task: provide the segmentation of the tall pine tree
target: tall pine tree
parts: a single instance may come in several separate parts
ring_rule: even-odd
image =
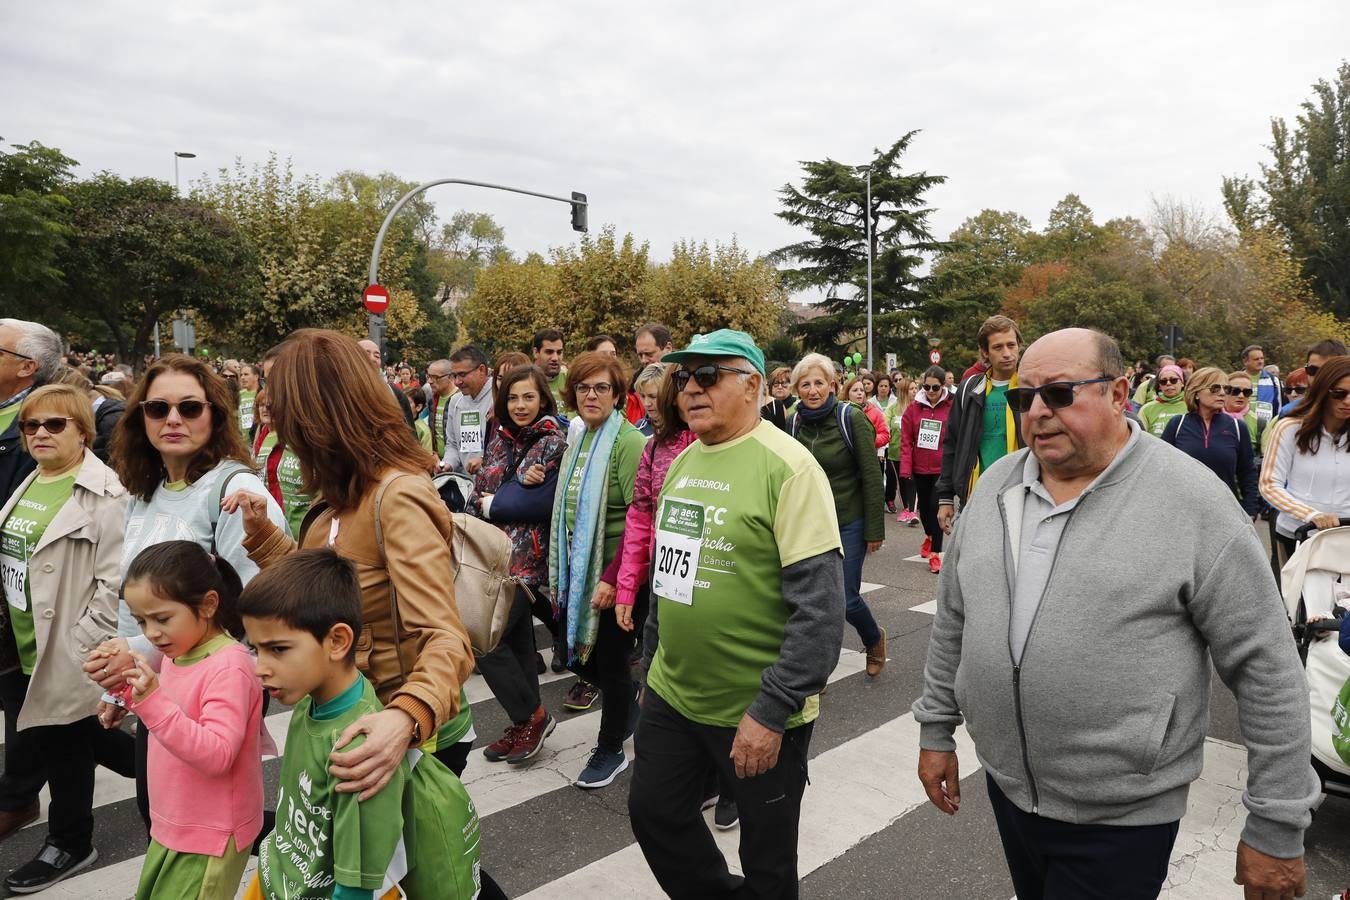
[[[919,272],[929,254],[940,252],[946,245],[934,239],[927,222],[933,210],[926,205],[924,195],[931,188],[946,181],[945,176],[903,171],[899,161],[918,131],[910,131],[884,151],[874,150],[875,158],[863,166],[850,166],[832,159],[802,162],[804,176],[800,188],[788,183],[780,191],[780,218],[809,232],[812,237],[776,250],[771,258],[777,263],[797,266],[780,270],[787,289],[824,288],[831,295],[823,302],[826,314],[795,326],[806,348],[838,355],[837,351],[865,336],[867,300],[867,219],[872,223],[874,353],[877,358],[891,350],[907,358],[921,355],[924,341],[917,320],[928,278]],[[871,206],[866,201],[866,173],[871,172]]]

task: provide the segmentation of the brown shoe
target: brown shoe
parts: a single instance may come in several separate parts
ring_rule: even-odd
[[[886,663],[887,634],[885,628],[880,628],[880,641],[874,646],[866,649],[866,672],[868,676],[874,677],[880,674]]]
[[[532,758],[542,746],[545,739],[555,729],[556,721],[549,713],[545,712],[542,718],[532,718],[518,728],[513,750],[506,760],[509,764],[519,764]]]
[[[36,800],[28,806],[13,810],[0,810],[0,841],[4,840],[20,829],[36,821],[39,816],[39,804]]]

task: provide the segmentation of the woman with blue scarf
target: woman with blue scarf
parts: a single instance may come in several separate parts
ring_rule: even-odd
[[[614,611],[620,545],[640,458],[647,440],[624,416],[628,375],[617,357],[588,351],[572,361],[563,392],[566,407],[576,410],[586,430],[566,448],[560,468],[549,546],[549,576],[569,669],[600,690],[602,707],[598,744],[576,782],[580,788],[607,787],[628,764],[622,745],[635,728],[638,708],[628,659],[636,636],[619,628]],[[645,589],[636,600],[633,618],[638,618],[636,606],[647,602]]]
[[[856,629],[866,651],[866,674],[878,676],[886,663],[886,634],[861,596],[862,569],[866,555],[880,549],[884,539],[884,488],[876,457],[876,432],[863,409],[837,397],[838,383],[832,361],[820,354],[808,354],[796,366],[791,377],[799,400],[789,431],[810,451],[828,477],[834,496],[844,554],[844,585],[847,622]]]

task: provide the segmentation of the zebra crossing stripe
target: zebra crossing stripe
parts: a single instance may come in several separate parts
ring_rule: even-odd
[[[803,796],[798,843],[799,875],[803,877],[841,855],[871,835],[884,829],[928,800],[916,776],[919,746],[919,724],[908,713],[810,759],[810,783]],[[619,896],[637,898],[664,897],[635,842],[626,847],[523,895],[521,900],[543,900],[561,897]],[[964,727],[957,730],[957,749],[961,770],[967,778],[981,770]],[[739,874],[739,832],[712,830],[731,870]]]

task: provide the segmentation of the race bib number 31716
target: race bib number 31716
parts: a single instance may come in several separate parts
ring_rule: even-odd
[[[692,605],[694,584],[698,568],[704,530],[705,508],[701,503],[667,496],[663,501],[657,523],[653,594],[683,604]]]

